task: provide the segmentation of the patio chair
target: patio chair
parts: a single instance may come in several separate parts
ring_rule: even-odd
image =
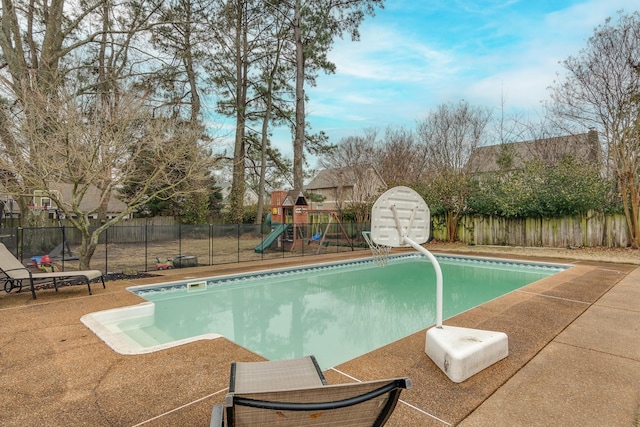
[[[22,290],[23,281],[28,281],[32,293],[33,299],[36,299],[35,286],[36,283],[52,282],[56,291],[58,291],[58,283],[76,280],[86,281],[90,295],[92,294],[90,282],[95,279],[101,278],[103,288],[105,288],[104,276],[99,270],[70,271],[33,273],[30,269],[26,267],[9,251],[3,243],[0,243],[0,273],[2,276],[0,280],[4,280],[4,288],[6,292],[10,292],[13,288],[18,288],[18,292]]]
[[[229,392],[226,397],[224,405],[214,405],[212,412],[210,427],[257,426],[383,426],[393,411],[403,388],[410,389],[411,381],[407,378],[401,378],[355,383],[328,385],[314,357],[308,356],[301,358],[279,361],[232,363],[231,370]],[[223,419],[226,412],[226,425]]]

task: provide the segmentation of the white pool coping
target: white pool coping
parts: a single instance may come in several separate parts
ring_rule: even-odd
[[[151,346],[144,346],[120,332],[123,332],[114,324],[131,319],[149,318],[149,325],[153,324],[155,308],[155,303],[147,301],[136,305],[117,308],[87,314],[81,317],[81,322],[117,353],[125,355],[134,355],[150,353],[201,340],[210,340],[219,338],[224,336],[217,333],[209,333]],[[437,255],[441,259],[463,259],[481,262],[489,262],[521,265],[553,267],[567,269],[573,265],[555,263],[522,261],[488,257],[484,257],[449,255]],[[206,289],[208,280],[220,281],[232,278],[263,275],[289,271],[301,271],[300,267],[292,269],[288,268],[268,269],[250,273],[240,273],[199,279],[192,284],[198,285],[197,290]],[[148,289],[154,289],[179,285],[187,287],[188,292],[190,283],[183,281],[176,281],[159,284],[134,286],[127,288],[131,292]],[[335,266],[366,263],[374,259],[368,258],[354,261],[332,262],[306,265],[302,270],[326,268],[328,266]],[[420,255],[416,251],[415,255],[411,253],[391,256],[391,258],[401,259]]]

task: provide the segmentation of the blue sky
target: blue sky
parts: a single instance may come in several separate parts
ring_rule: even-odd
[[[388,126],[415,129],[415,123],[440,104],[465,99],[473,105],[487,106],[499,111],[503,97],[506,110],[519,112],[534,119],[541,111],[541,101],[548,99],[548,88],[562,71],[560,62],[584,48],[595,27],[603,23],[607,17],[615,17],[619,9],[629,14],[639,8],[636,0],[387,0],[384,9],[378,10],[375,17],[367,17],[360,29],[361,41],[338,40],[329,56],[337,67],[336,74],[319,76],[316,87],[306,87],[310,100],[307,105],[308,120],[315,131],[324,130],[335,144],[344,136],[362,135],[365,128],[377,128],[383,131]],[[291,156],[291,137],[288,131],[275,131],[273,142],[287,156]]]
[[[503,101],[505,110],[535,122],[542,114],[541,102],[549,100],[548,88],[564,72],[560,62],[581,51],[597,26],[603,24],[608,17],[616,18],[618,10],[628,15],[639,9],[638,0],[386,0],[384,9],[378,9],[374,17],[366,17],[360,28],[361,41],[353,42],[349,38],[337,40],[328,58],[336,64],[336,74],[319,74],[316,87],[305,86],[310,99],[306,106],[307,118],[314,132],[325,131],[331,143],[337,143],[344,137],[363,134],[365,129],[375,128],[383,132],[388,126],[415,129],[416,122],[423,119],[440,104],[465,100],[475,106],[489,107],[499,114]],[[272,143],[287,157],[292,158],[292,137],[288,128],[273,129]],[[214,125],[223,141],[219,148],[233,152],[233,119],[226,118]],[[310,159],[311,166],[315,167],[315,159]]]

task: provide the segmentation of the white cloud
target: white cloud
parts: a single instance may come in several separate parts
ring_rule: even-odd
[[[394,28],[372,23],[364,26],[361,32],[361,41],[357,42],[346,40],[340,40],[336,45],[328,57],[337,65],[337,75],[380,81],[395,82],[419,82],[425,80],[428,76],[437,77],[453,67],[453,60],[447,52],[437,50],[409,34]]]
[[[361,28],[361,41],[338,40],[329,56],[337,67],[336,74],[318,77],[318,88],[306,88],[310,98],[307,109],[314,131],[326,130],[335,142],[342,137],[359,133],[366,127],[411,126],[439,104],[464,99],[478,105],[498,108],[503,96],[508,108],[529,112],[540,108],[540,101],[549,99],[548,88],[563,70],[559,63],[585,46],[595,27],[623,8],[628,14],[637,9],[637,0],[610,0],[566,1],[544,4],[557,8],[566,3],[564,8],[545,14],[541,12],[542,4],[519,1],[484,0],[480,2],[468,0],[418,2],[414,0],[394,0],[373,18],[365,21]],[[474,7],[466,12],[461,7]]]

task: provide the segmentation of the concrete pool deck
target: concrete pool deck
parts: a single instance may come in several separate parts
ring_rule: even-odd
[[[401,376],[411,377],[413,388],[402,393],[400,402],[387,426],[476,426],[499,425],[636,426],[640,401],[640,268],[636,265],[561,260],[575,268],[537,282],[446,321],[444,324],[507,332],[510,356],[460,384],[450,382],[424,352],[424,330],[324,372],[329,384]],[[292,265],[341,260],[351,254],[337,254],[317,257],[293,258],[170,271],[162,273],[171,277],[109,282],[106,289],[94,285],[94,296],[88,296],[86,286],[63,287],[57,294],[52,290],[40,290],[36,301],[27,292],[0,295],[0,383],[3,399],[0,426],[48,425],[135,426],[209,426],[211,405],[222,402],[227,389],[230,362],[261,360],[259,356],[223,338],[192,343],[150,354],[127,356],[115,353],[79,321],[83,314],[139,303],[143,300],[125,290],[128,286]],[[559,262],[553,259],[535,257],[535,261]],[[353,256],[367,256],[363,251]]]

